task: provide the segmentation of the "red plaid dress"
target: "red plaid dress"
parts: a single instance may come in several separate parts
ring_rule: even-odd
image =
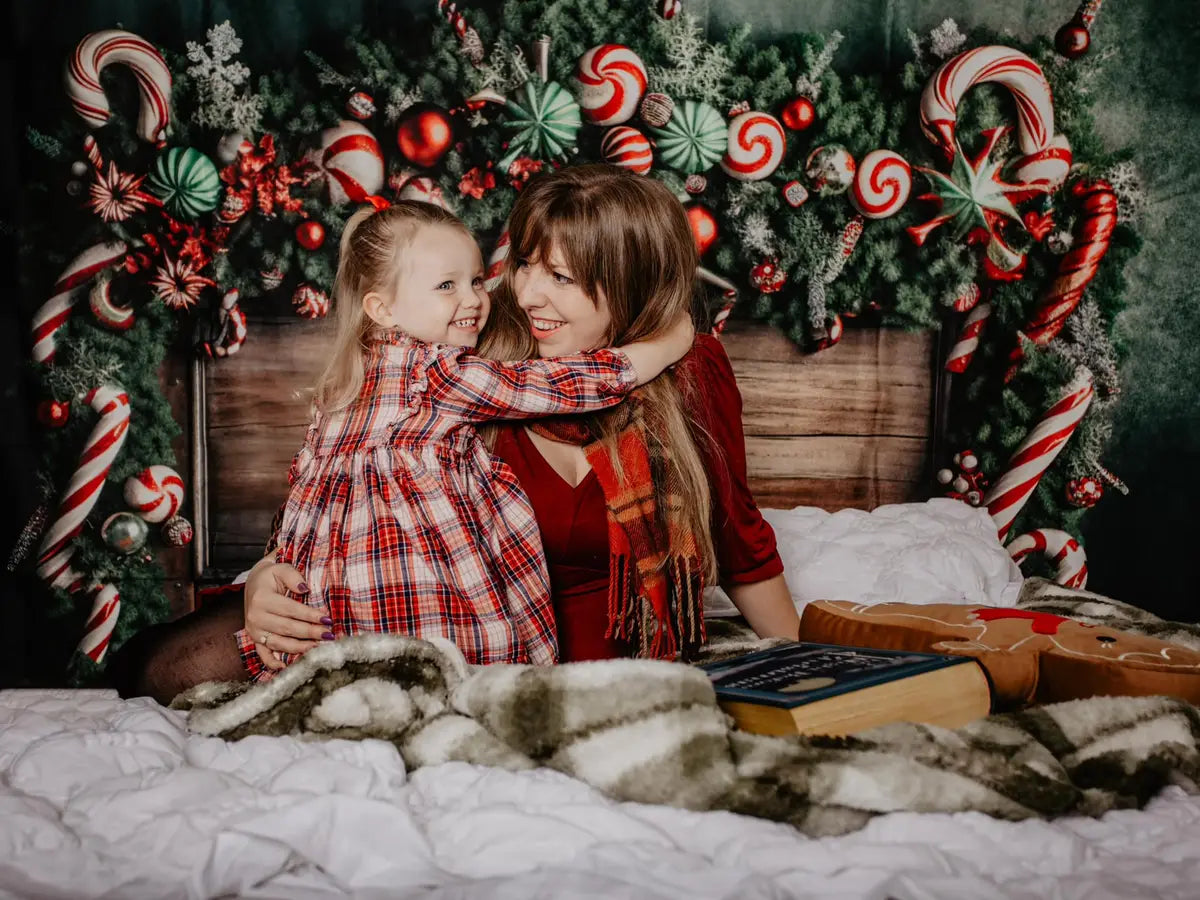
[[[573,357],[505,364],[475,356],[469,348],[432,345],[400,337],[373,342],[366,351],[364,384],[359,404],[330,417],[317,413],[290,472],[291,489],[282,517],[277,558],[301,570],[310,589],[305,600],[332,618],[335,635],[378,631],[454,640],[470,663],[554,663],[557,658],[556,635],[544,554],[532,508],[510,468],[491,454],[472,425],[500,418],[529,418],[607,408],[621,401],[636,382],[629,359],[619,351],[601,350]],[[252,638],[242,629],[236,637],[256,679],[270,677],[255,657]]]

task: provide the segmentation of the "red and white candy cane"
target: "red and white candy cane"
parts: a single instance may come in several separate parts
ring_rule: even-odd
[[[225,292],[218,314],[219,326],[218,335],[215,340],[203,343],[203,350],[210,357],[222,358],[236,354],[247,339],[247,317],[238,304],[239,292],[236,288]]]
[[[979,345],[982,333],[992,312],[992,304],[984,301],[971,309],[948,356],[945,368],[952,373],[961,374],[968,368]]]
[[[647,87],[647,71],[640,57],[627,46],[616,44],[602,44],[587,50],[579,59],[575,75],[579,88],[578,102],[587,120],[595,124],[604,126],[620,124],[632,118],[637,112],[641,98]]]
[[[947,159],[955,157],[957,106],[970,87],[987,82],[999,83],[1010,90],[1016,102],[1018,114],[1018,142],[1024,156],[1018,161],[1015,173],[1016,182],[1028,187],[1028,195],[1053,192],[1065,181],[1072,162],[1071,150],[1065,136],[1054,134],[1054,113],[1051,91],[1042,69],[1028,55],[1009,47],[992,45],[972,49],[959,54],[944,63],[933,75],[922,93],[920,111],[922,128],[927,137],[941,148]]]
[[[720,161],[721,168],[731,177],[741,181],[754,181],[766,179],[777,169],[783,159],[787,144],[784,127],[773,115],[759,111],[747,111],[730,120],[727,135],[727,149]]]
[[[1080,423],[1094,396],[1093,376],[1087,369],[1081,367],[1064,396],[1051,406],[1018,447],[1009,461],[1006,468],[985,496],[984,503],[997,526],[999,539],[1003,541],[1016,517],[1036,487],[1041,477],[1060,452]]]
[[[488,266],[485,275],[485,289],[490,292],[494,290],[500,282],[510,250],[510,239],[507,221],[489,259]]]
[[[982,292],[978,284],[972,281],[961,286],[958,290],[952,302],[953,309],[958,312],[968,312],[976,306],[981,298]]]
[[[1086,585],[1088,574],[1086,552],[1072,535],[1062,530],[1039,528],[1015,537],[1006,547],[1011,557],[1018,565],[1031,554],[1038,553],[1056,564],[1055,583],[1074,589],[1083,589]]]
[[[722,296],[721,304],[713,316],[712,333],[717,336],[722,333],[727,323],[728,318],[737,302],[738,292],[734,284],[713,272],[703,267],[697,267],[697,277],[701,280],[714,286],[721,290]]]
[[[106,653],[120,610],[120,598],[116,588],[112,583],[92,586],[93,606],[84,630],[84,634],[78,646],[79,650],[97,663],[102,661]]]
[[[88,515],[97,501],[111,467],[125,440],[130,420],[129,398],[124,390],[114,385],[105,385],[89,392],[84,399],[100,416],[89,437],[76,468],[63,494],[54,520],[44,536],[39,552],[37,571],[40,578],[52,586],[73,591],[81,587],[82,577],[69,566],[73,551],[72,540],[79,534]]]
[[[1055,280],[1050,284],[1024,333],[1030,340],[1039,345],[1046,345],[1060,332],[1067,319],[1077,306],[1090,282],[1094,279],[1101,261],[1109,249],[1118,216],[1118,201],[1110,183],[1098,179],[1073,183],[1070,194],[1081,202],[1081,215],[1071,250],[1061,258]]]
[[[36,363],[52,363],[55,352],[55,336],[67,321],[80,289],[102,272],[123,262],[128,248],[124,242],[113,242],[93,245],[82,252],[62,272],[54,285],[52,295],[35,313],[32,325],[34,343],[32,356]]]
[[[94,136],[87,134],[83,140],[83,146],[88,162],[94,170],[99,171],[103,165],[103,159]]]
[[[100,73],[107,65],[120,64],[128,66],[136,77],[140,100],[137,134],[144,140],[158,146],[165,145],[165,132],[170,120],[171,74],[164,59],[154,45],[139,36],[128,31],[113,29],[95,32],[82,39],[69,60],[64,75],[65,90],[76,112],[92,127],[104,126],[111,116],[111,110],[100,80]]]

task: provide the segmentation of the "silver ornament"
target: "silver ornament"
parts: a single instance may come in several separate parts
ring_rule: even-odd
[[[148,526],[144,520],[132,512],[122,511],[109,516],[101,526],[100,533],[102,539],[109,548],[124,555],[134,554],[145,545],[149,532]]]

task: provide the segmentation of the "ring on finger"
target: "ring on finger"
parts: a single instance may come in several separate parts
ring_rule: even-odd
[[[259,643],[265,646],[269,646],[269,641],[272,636],[272,633],[268,631],[263,631],[260,637]]]

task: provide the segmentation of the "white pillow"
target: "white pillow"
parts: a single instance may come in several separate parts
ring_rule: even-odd
[[[925,502],[882,506],[871,512],[846,508],[833,514],[812,506],[785,510],[763,509],[763,515],[775,531],[790,593],[800,613],[808,602],[821,599],[847,600],[867,604],[898,602],[918,604],[949,603],[1010,607],[1015,605],[1022,582],[1021,572],[998,540],[996,526],[986,510],[944,497]],[[705,615],[719,616],[737,614],[727,595],[718,588],[706,593]]]

